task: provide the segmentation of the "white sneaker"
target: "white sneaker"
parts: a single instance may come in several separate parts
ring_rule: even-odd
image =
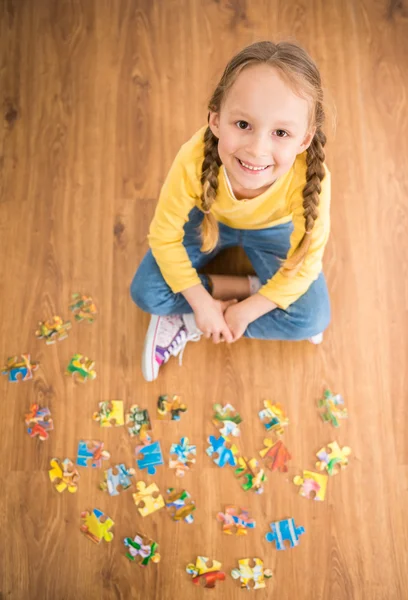
[[[172,356],[179,356],[179,363],[182,364],[182,356],[187,342],[192,341],[199,341],[202,334],[195,324],[194,314],[187,314],[183,315],[163,316],[152,315],[146,336],[145,341],[142,358],[142,372],[146,381],[154,381],[158,376],[159,369]]]
[[[320,333],[316,335],[309,338],[308,339],[309,342],[315,345],[318,345],[322,343],[323,341],[323,333]]]

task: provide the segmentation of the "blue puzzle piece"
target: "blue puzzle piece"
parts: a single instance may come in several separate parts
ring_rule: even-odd
[[[164,465],[163,457],[160,445],[160,442],[156,441],[149,445],[139,446],[135,449],[136,456],[141,455],[143,458],[137,458],[137,464],[140,469],[147,469],[148,474],[153,475],[156,473],[156,466]]]
[[[119,494],[118,488],[119,486],[124,490],[128,489],[132,484],[131,478],[135,473],[135,469],[126,469],[125,464],[117,464],[116,469],[117,473],[114,473],[112,468],[107,469],[105,472],[105,482],[101,484],[101,488],[105,491],[106,490],[112,496],[120,495]]]
[[[222,436],[216,438],[212,435],[207,439],[210,444],[206,451],[211,458],[215,454],[219,455],[217,458],[213,458],[214,462],[220,467],[224,467],[226,464],[230,464],[232,466],[236,466],[237,462],[236,455],[238,451],[234,445],[230,448],[225,446],[227,440]]]
[[[284,540],[288,540],[290,543],[290,547],[292,548],[299,545],[299,537],[306,532],[302,526],[296,528],[293,517],[291,518],[271,523],[270,525],[272,532],[268,532],[265,537],[268,542],[276,542],[276,550],[285,550]]]

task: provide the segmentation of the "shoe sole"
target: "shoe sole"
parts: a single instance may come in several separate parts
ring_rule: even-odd
[[[143,376],[148,383],[158,378],[158,372],[160,367],[155,359],[155,355],[154,351],[155,347],[155,343],[160,317],[156,315],[151,315],[151,318],[145,339],[142,357],[142,372]]]

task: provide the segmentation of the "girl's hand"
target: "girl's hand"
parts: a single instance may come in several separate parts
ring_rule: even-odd
[[[250,322],[247,315],[247,311],[245,306],[243,302],[239,302],[229,306],[224,313],[224,317],[229,329],[232,334],[234,342],[238,340],[244,333],[246,329]]]
[[[224,318],[224,312],[230,307],[238,301],[236,300],[231,300],[225,301],[215,300],[209,296],[210,300],[211,301],[202,303],[194,312],[197,326],[203,333],[206,338],[212,337],[214,343],[219,343],[222,339],[229,343],[234,341],[233,336]]]

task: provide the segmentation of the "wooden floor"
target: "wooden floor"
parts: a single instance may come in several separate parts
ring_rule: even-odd
[[[408,599],[408,437],[407,433],[408,293],[408,3],[404,0],[275,0],[252,2],[241,0],[70,0],[0,0],[0,88],[3,125],[0,131],[0,358],[27,351],[42,364],[33,381],[14,385],[1,377],[2,418],[1,451],[1,599],[42,600],[145,598],[159,600],[244,597],[238,582],[229,577],[212,592],[194,588],[184,566],[200,554],[220,560],[228,573],[239,558],[260,556],[275,576],[256,597],[286,600]],[[302,42],[320,65],[329,101],[337,109],[337,131],[329,130],[328,162],[333,176],[332,234],[324,262],[332,300],[333,321],[321,348],[305,343],[269,343],[244,340],[230,347],[203,342],[187,347],[181,369],[173,358],[153,384],[143,382],[139,363],[148,319],[129,299],[129,283],[147,247],[146,235],[163,179],[180,145],[206,121],[206,102],[226,62],[235,51],[254,40],[290,38]],[[103,438],[115,461],[134,465],[133,443],[124,428],[100,431],[90,417],[101,400],[123,399],[128,407],[135,402],[153,412],[159,393],[181,393],[190,408],[179,423],[154,422],[155,436],[162,441],[167,460],[170,444],[186,434],[197,447],[197,467],[182,482],[197,502],[196,524],[173,523],[163,511],[142,520],[128,491],[113,499],[97,489],[103,471],[82,470],[78,494],[56,494],[47,478],[50,457],[75,458],[79,438]],[[293,458],[288,476],[271,473],[263,497],[242,492],[231,470],[218,470],[205,454],[206,437],[214,432],[210,412],[213,402],[233,402],[244,417],[240,447],[249,457],[261,450],[264,433],[256,414],[267,396],[283,403],[291,420],[285,438]],[[301,499],[290,479],[303,468],[313,468],[315,451],[334,439],[353,448],[351,464],[343,474],[331,479],[325,503]],[[68,340],[48,348],[33,336],[38,320],[57,314],[67,317],[71,292],[78,290],[93,294],[101,314],[94,325],[75,324]],[[224,537],[214,516],[227,502],[248,506],[257,522],[257,529],[245,538]],[[143,570],[125,560],[122,539],[141,530],[160,543],[161,563]],[[98,506],[116,521],[113,541],[96,547],[79,533],[81,511]],[[320,421],[315,407],[325,385],[344,394],[351,418],[336,432]],[[278,553],[264,538],[269,522],[291,516],[307,530],[298,548]],[[24,415],[33,401],[50,407],[56,427],[46,443],[29,438],[25,430]],[[96,361],[97,379],[81,387],[63,374],[74,352],[82,352]],[[162,467],[155,479],[162,490],[179,483],[167,467]]]

